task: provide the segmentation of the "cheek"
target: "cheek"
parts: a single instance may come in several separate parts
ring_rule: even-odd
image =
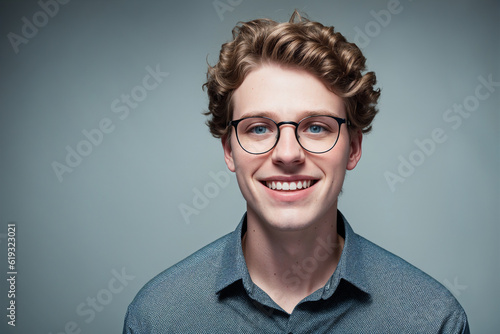
[[[236,174],[236,179],[241,193],[246,202],[253,202],[254,198],[254,188],[255,186],[252,180],[252,176],[254,173],[252,168],[249,162],[245,160],[240,157],[235,157]]]
[[[346,138],[336,145],[333,149],[333,150],[337,149],[336,154],[336,158],[338,167],[343,169],[345,173],[349,159],[350,154],[350,150],[349,139],[347,135]]]
[[[233,141],[232,144],[234,149],[232,153],[233,163],[235,170],[236,177],[240,187],[244,184],[246,178],[250,177],[251,173],[250,172],[252,161],[246,152],[243,152],[240,148],[238,143]]]
[[[252,189],[256,186],[258,181],[255,180],[255,176],[261,169],[266,168],[263,166],[267,164],[266,156],[249,154],[238,147],[238,150],[233,151],[234,165],[236,170],[235,174],[239,185],[241,190],[246,189],[251,189],[248,191],[253,191]]]
[[[337,143],[337,145],[330,151],[322,155],[320,155],[312,161],[322,169],[327,176],[332,176],[336,179],[338,173],[345,174],[346,169],[349,158],[349,147],[343,143]]]

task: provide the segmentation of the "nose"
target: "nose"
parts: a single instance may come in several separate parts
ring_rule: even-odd
[[[298,142],[295,133],[295,126],[287,124],[281,126],[280,131],[280,137],[275,147],[272,152],[272,159],[274,163],[284,165],[292,165],[304,163],[303,162],[305,158],[305,153],[303,149]]]

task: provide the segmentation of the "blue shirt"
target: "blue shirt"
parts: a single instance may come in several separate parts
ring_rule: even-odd
[[[338,232],[345,240],[343,251],[336,270],[325,286],[304,298],[289,315],[251,280],[242,251],[241,238],[246,230],[246,214],[235,231],[217,240],[161,273],[146,284],[139,292],[127,309],[123,334],[168,333],[377,333],[470,333],[465,312],[450,292],[434,279],[398,257],[354,233],[342,214],[338,212]]]

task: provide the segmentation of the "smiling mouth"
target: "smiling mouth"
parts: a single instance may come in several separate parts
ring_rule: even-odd
[[[287,191],[291,191],[304,189],[308,188],[316,182],[317,181],[311,180],[305,180],[303,181],[292,181],[288,182],[280,181],[266,181],[265,184],[268,188],[274,190]]]

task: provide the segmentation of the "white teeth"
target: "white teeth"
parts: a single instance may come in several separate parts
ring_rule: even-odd
[[[275,190],[280,190],[287,191],[301,189],[305,189],[311,186],[311,180],[303,180],[305,181],[290,182],[270,181],[266,181],[266,184],[268,188]]]

